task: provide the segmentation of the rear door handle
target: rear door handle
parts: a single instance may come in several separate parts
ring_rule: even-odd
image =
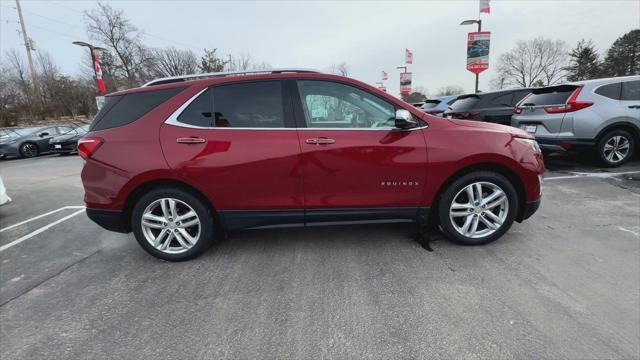
[[[633,108],[631,109],[637,108],[635,109],[640,108],[640,105],[631,105],[629,106],[627,107],[629,108]]]
[[[205,141],[205,139],[197,137],[185,137],[181,138],[177,138],[176,141],[177,143],[186,144],[195,144],[204,143]]]
[[[323,137],[320,138],[314,138],[306,139],[306,144],[315,145],[325,145],[334,144],[336,140],[332,139]]]

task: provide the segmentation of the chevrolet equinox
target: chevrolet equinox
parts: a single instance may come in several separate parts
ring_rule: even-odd
[[[539,207],[541,195],[540,183],[544,167],[540,150],[533,136],[519,129],[488,123],[435,117],[369,85],[353,79],[306,70],[286,69],[251,72],[201,74],[159,79],[137,88],[110,94],[85,135],[78,143],[78,152],[85,161],[82,173],[87,216],[105,229],[133,234],[142,247],[157,258],[176,261],[191,259],[205,251],[215,237],[242,229],[327,224],[398,222],[438,225],[449,239],[463,245],[481,245],[501,237],[514,222],[529,218]]]

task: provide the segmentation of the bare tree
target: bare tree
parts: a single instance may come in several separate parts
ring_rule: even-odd
[[[492,87],[520,87],[543,86],[553,85],[565,79],[566,74],[565,70],[568,62],[568,46],[563,40],[553,40],[539,37],[534,39],[526,41],[519,41],[513,49],[507,53],[503,54],[499,57],[497,68],[497,75],[492,83]]]
[[[332,64],[330,67],[330,73],[337,75],[346,76],[348,76],[350,70],[346,62],[343,61],[337,64]]]
[[[153,75],[157,77],[170,76],[174,76],[197,73],[198,63],[197,58],[194,52],[190,50],[180,50],[172,47],[164,49],[156,49],[152,50],[152,60],[150,66],[150,70]]]
[[[448,85],[443,87],[439,88],[435,95],[439,97],[445,96],[449,96],[462,94],[464,93],[464,89],[460,86],[456,85]]]
[[[115,9],[106,4],[98,3],[98,8],[94,10],[84,12],[86,28],[90,38],[106,46],[113,56],[107,56],[109,61],[105,61],[105,65],[113,67],[110,71],[116,77],[120,77],[124,78],[125,85],[131,87],[139,84],[145,76],[145,71],[144,66],[149,62],[150,54],[141,43],[142,32],[127,19],[124,15],[124,11],[120,9]]]

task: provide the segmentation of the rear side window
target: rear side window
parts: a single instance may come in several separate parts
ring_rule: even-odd
[[[640,79],[639,81],[635,81],[623,82],[622,85],[621,100],[640,100]]]
[[[424,110],[433,108],[437,106],[441,101],[439,100],[428,100],[422,105],[422,109]]]
[[[182,123],[202,127],[209,127],[213,126],[212,120],[213,108],[213,101],[211,89],[210,88],[206,90],[190,103],[178,117],[177,121]]]
[[[213,99],[213,127],[238,127],[261,128],[284,128],[284,109],[282,97],[282,85],[280,81],[263,81],[265,82],[245,83],[219,86],[211,88]]]
[[[615,83],[611,84],[605,85],[598,87],[595,91],[595,93],[602,96],[615,100],[620,100],[621,84],[622,83]]]
[[[512,105],[514,105],[514,106],[530,93],[529,89],[525,91],[518,91],[513,94]]]
[[[107,97],[104,106],[92,122],[90,131],[101,130],[125,125],[135,121],[156,107],[180,92],[185,88],[185,87],[175,88],[116,96]]]
[[[548,105],[565,104],[572,93],[577,87],[570,85],[564,85],[538,89],[534,89],[530,95],[524,99],[522,105],[529,106]]]
[[[481,99],[477,96],[469,96],[467,97],[459,97],[456,101],[451,104],[451,111],[456,112],[465,112],[470,110],[476,106]]]

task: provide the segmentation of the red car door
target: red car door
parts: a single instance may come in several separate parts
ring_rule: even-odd
[[[202,91],[167,120],[161,129],[161,141],[164,154],[170,167],[176,170],[177,175],[204,193],[228,223],[229,228],[263,226],[281,222],[303,223],[303,197],[299,143],[292,116],[291,101],[283,101],[283,89],[281,81],[260,81],[216,86]]]
[[[420,127],[409,130],[394,129],[395,106],[382,98],[354,86],[332,81],[316,80],[298,80],[295,92],[298,98],[296,102],[296,119],[302,152],[305,199],[305,207],[309,215],[316,210],[367,209],[413,208],[420,207],[427,170],[427,156],[425,140]],[[317,221],[332,220],[327,211],[319,211]]]

